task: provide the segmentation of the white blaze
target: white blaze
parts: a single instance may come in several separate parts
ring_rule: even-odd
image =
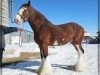
[[[18,12],[21,16],[22,14],[25,9],[23,6],[19,11],[20,12]]]
[[[28,8],[22,7],[19,11],[19,12],[18,12],[19,14],[17,14],[15,18],[16,19],[18,24],[22,23],[23,22],[23,20],[20,15],[24,15],[22,14],[24,10],[26,10]],[[21,14],[19,15],[19,14]]]

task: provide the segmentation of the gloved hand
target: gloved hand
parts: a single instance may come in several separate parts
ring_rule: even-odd
[[[20,31],[24,31],[25,30],[21,28],[17,29]]]

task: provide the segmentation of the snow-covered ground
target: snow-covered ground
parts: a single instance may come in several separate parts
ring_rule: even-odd
[[[98,46],[97,44],[93,45],[95,44],[84,44],[82,45],[85,51],[84,58],[85,56],[85,60],[86,68],[83,72],[76,72],[72,70],[71,71],[72,65],[73,65],[77,62],[78,56],[77,52],[76,51],[72,45],[71,44],[67,44],[62,46],[56,46],[54,49],[53,47],[49,47],[49,53],[50,61],[52,65],[53,71],[53,75],[98,75]],[[6,66],[3,68],[2,69],[2,74],[0,75],[37,75],[36,71],[38,68],[40,64],[40,59],[31,59],[15,64],[11,64],[13,65]],[[8,57],[9,56],[12,57],[21,55],[20,54],[20,52],[38,52],[39,50],[38,46],[34,43],[29,43],[31,44],[23,44],[22,47],[20,47],[17,45],[7,45],[6,48],[6,52],[4,53],[4,57]],[[15,52],[15,54],[11,54],[11,56],[9,54],[9,52],[7,55],[7,51],[8,51],[11,50]]]

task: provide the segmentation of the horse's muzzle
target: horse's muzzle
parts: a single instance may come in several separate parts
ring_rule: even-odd
[[[23,22],[21,22],[17,19],[15,17],[14,22],[19,25]]]
[[[21,17],[19,17],[21,16],[17,14],[14,20],[15,23],[17,24],[21,24],[23,21]]]

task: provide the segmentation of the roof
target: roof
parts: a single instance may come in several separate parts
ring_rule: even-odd
[[[85,32],[84,36],[92,36],[90,33],[86,32]]]

